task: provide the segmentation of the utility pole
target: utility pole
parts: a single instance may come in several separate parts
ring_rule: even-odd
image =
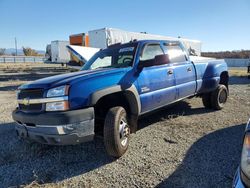
[[[17,41],[15,36],[15,45],[16,55],[17,57]]]

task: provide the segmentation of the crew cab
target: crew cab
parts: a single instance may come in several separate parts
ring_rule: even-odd
[[[228,94],[228,72],[226,63],[222,60],[208,59],[200,59],[193,62],[184,48],[181,42],[177,41],[147,40],[143,40],[120,44],[116,44],[99,51],[84,65],[80,71],[45,78],[20,86],[18,92],[18,106],[12,113],[13,118],[16,123],[16,130],[19,137],[33,140],[44,144],[61,145],[77,144],[86,141],[92,140],[96,134],[104,137],[104,144],[108,154],[115,157],[120,157],[125,153],[128,147],[131,133],[135,133],[137,129],[137,119],[141,115],[189,97],[196,96],[201,97],[205,107],[217,110],[222,109],[227,100]]]

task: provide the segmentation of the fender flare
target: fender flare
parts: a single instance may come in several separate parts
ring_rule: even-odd
[[[131,109],[131,113],[134,115],[138,116],[140,114],[141,110],[141,103],[139,95],[137,90],[135,86],[133,84],[129,87],[127,87],[124,89],[121,85],[117,85],[102,89],[95,92],[90,95],[89,100],[89,106],[94,106],[98,101],[98,100],[107,95],[116,93],[121,92],[125,95],[128,101],[129,105]]]

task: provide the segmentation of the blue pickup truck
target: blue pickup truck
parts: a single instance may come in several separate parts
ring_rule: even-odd
[[[226,63],[222,60],[200,60],[196,62],[191,61],[181,42],[175,41],[143,40],[139,41],[134,41],[124,44],[115,44],[99,51],[82,67],[81,71],[54,76],[42,79],[20,86],[18,92],[18,106],[12,113],[13,118],[16,123],[16,130],[19,137],[33,140],[41,143],[55,145],[70,145],[92,140],[96,134],[104,137],[104,144],[108,154],[115,157],[121,157],[126,151],[129,144],[130,134],[136,132],[137,128],[137,120],[139,116],[146,113],[176,102],[188,97],[197,96],[201,97],[205,107],[217,110],[222,109],[227,100],[228,94],[228,72]]]

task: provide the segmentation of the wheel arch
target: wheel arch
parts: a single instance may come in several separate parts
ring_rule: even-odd
[[[226,86],[228,90],[228,88],[229,76],[228,71],[224,71],[222,72],[221,72],[220,76],[220,80],[219,84],[222,84]]]
[[[141,109],[141,105],[139,95],[134,85],[128,88],[124,89],[119,85],[115,86],[114,86],[103,89],[95,92],[90,96],[89,101],[89,106],[94,106],[95,110],[95,113],[102,118],[104,118],[105,114],[106,114],[108,109],[115,106],[122,106],[127,110],[130,123],[131,127],[131,132],[136,132],[137,126],[137,119],[140,113]]]

